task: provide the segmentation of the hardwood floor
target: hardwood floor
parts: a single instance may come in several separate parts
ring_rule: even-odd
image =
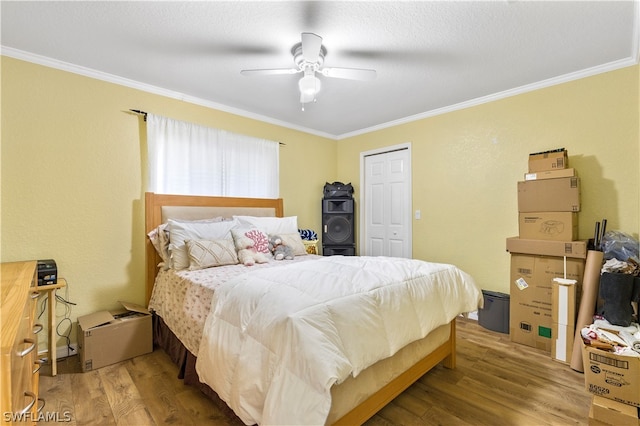
[[[584,376],[566,365],[552,360],[547,353],[511,342],[508,335],[485,330],[474,321],[459,318],[458,323],[457,368],[451,371],[439,365],[419,380],[367,422],[366,426],[398,425],[587,425],[591,397],[584,389]],[[40,382],[40,394],[47,401],[44,410],[54,420],[70,416],[70,425],[243,425],[238,419],[225,416],[219,408],[198,391],[177,379],[177,368],[161,349],[149,354],[90,372],[81,374],[77,355],[58,362],[58,376],[50,377],[47,367],[43,367]],[[61,423],[40,421],[39,425]]]

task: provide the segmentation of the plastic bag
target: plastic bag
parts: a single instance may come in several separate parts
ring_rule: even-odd
[[[615,259],[625,261],[631,259],[637,263],[639,260],[639,241],[627,234],[619,231],[607,231],[604,236],[602,242],[602,250],[604,253],[604,260]]]
[[[351,198],[354,191],[351,183],[345,184],[341,182],[337,182],[329,183],[327,182],[324,187],[324,199],[339,198]]]

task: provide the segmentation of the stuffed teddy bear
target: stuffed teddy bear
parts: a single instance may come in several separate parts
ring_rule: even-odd
[[[233,237],[238,256],[239,262],[247,266],[251,266],[257,263],[267,263],[270,259],[269,246],[267,236],[260,231],[253,229],[255,230],[232,230]]]
[[[271,235],[269,238],[269,247],[274,259],[277,260],[292,260],[294,257],[293,249],[291,247],[284,244],[281,237],[278,235]]]

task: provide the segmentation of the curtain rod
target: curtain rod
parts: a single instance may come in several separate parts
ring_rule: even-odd
[[[134,109],[130,109],[130,111],[136,113],[136,114],[140,114],[144,116],[144,121],[146,121],[147,117],[147,112],[139,110]]]
[[[146,121],[147,117],[147,112],[141,110],[131,109],[130,110],[130,111],[136,113],[136,114],[140,114],[144,116],[144,121]],[[286,144],[282,142],[278,141],[279,145],[286,146]]]

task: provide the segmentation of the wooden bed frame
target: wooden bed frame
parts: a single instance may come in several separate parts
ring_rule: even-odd
[[[450,323],[449,339],[426,356],[369,397],[334,423],[336,425],[351,425],[362,424],[431,369],[441,362],[447,368],[455,368],[455,348],[456,332],[455,319]],[[145,235],[163,223],[162,208],[166,206],[185,207],[213,207],[225,209],[272,209],[274,217],[283,217],[283,199],[265,199],[174,195],[158,194],[147,192],[145,196]],[[161,260],[150,241],[146,237],[146,299],[148,303],[151,296],[159,264]]]

